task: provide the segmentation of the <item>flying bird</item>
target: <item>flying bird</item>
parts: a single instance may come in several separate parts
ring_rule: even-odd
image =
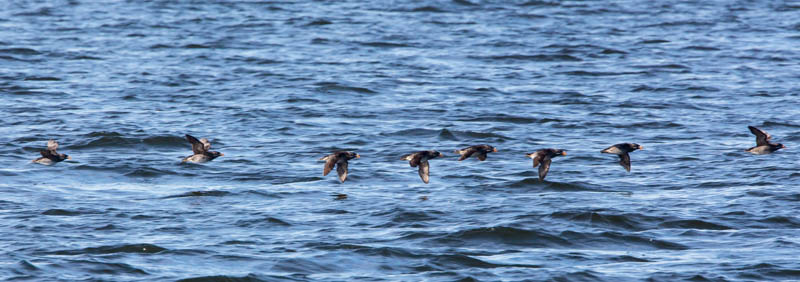
[[[57,153],[56,149],[58,148],[58,143],[54,140],[50,139],[47,143],[47,148],[44,150],[40,150],[41,157],[36,159],[32,160],[32,162],[41,164],[46,165],[50,165],[72,158],[66,154]]]
[[[444,155],[437,151],[430,150],[428,151],[420,151],[406,155],[405,155],[400,159],[409,161],[410,167],[419,167],[418,172],[420,177],[425,184],[429,183],[429,172],[430,166],[427,160],[433,159],[439,157],[443,157]]]
[[[620,160],[619,164],[626,169],[626,171],[630,172],[631,166],[631,162],[630,157],[628,153],[632,152],[636,150],[642,150],[644,147],[634,143],[619,143],[621,144],[616,144],[609,147],[601,151],[601,153],[615,154],[619,156]]]
[[[331,154],[321,158],[318,160],[324,160],[325,162],[323,173],[323,176],[326,176],[336,165],[336,168],[340,181],[343,182],[346,180],[348,172],[348,161],[355,158],[360,158],[360,155],[354,152],[348,151],[338,151]]]
[[[480,161],[484,161],[486,158],[488,153],[497,152],[496,148],[489,145],[482,144],[484,145],[476,145],[472,146],[459,150],[455,150],[454,153],[461,155],[458,161],[461,161],[468,158],[474,154]]]
[[[766,132],[762,130],[752,126],[748,126],[748,128],[756,137],[756,146],[748,149],[745,151],[755,154],[769,154],[774,152],[780,149],[786,148],[783,144],[777,143],[778,144],[769,142],[771,136]]]
[[[216,158],[225,155],[221,153],[216,151],[210,151],[211,144],[206,138],[198,139],[186,133],[185,138],[191,143],[192,147],[193,155],[185,157],[182,161],[183,162],[204,163],[212,160]]]
[[[552,158],[559,156],[567,155],[566,150],[560,149],[556,149],[548,148],[546,149],[541,149],[533,153],[526,154],[529,158],[533,159],[533,167],[535,168],[539,165],[538,173],[540,182],[544,180],[549,170]]]

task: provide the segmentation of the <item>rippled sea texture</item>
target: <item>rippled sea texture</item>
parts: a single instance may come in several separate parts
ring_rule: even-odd
[[[780,1],[631,1],[558,2],[554,1],[312,1],[227,3],[223,1],[6,1],[0,4],[0,214],[0,280],[182,280],[196,281],[261,280],[601,280],[779,280],[800,278],[800,204],[798,151],[800,136],[800,4]],[[351,162],[349,179],[341,185],[333,174],[323,178],[320,157],[339,149],[356,150],[362,157]],[[224,156],[202,166],[179,162],[192,151],[183,134],[208,138]],[[436,149],[449,156],[431,161],[431,183],[426,185],[400,156],[413,151]],[[548,147],[568,149],[568,155],[554,160],[546,182],[540,182],[525,153]],[[756,143],[746,125],[761,127],[789,148],[771,155],[755,156],[743,151]],[[637,142],[646,148],[632,153],[633,170],[628,174],[603,148],[619,142]],[[49,167],[30,163],[52,137],[72,159]],[[484,142],[500,149],[485,161],[457,161],[452,150]]]

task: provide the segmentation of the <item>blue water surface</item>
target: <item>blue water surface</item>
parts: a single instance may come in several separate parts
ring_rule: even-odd
[[[800,129],[800,3],[780,1],[254,1],[63,1],[7,1],[0,4],[0,239],[0,280],[42,281],[308,281],[469,281],[800,280],[800,205],[798,148]],[[335,150],[355,150],[362,158],[350,161],[348,181],[340,183],[334,173],[323,178],[319,158]],[[205,138],[226,155],[206,164],[180,163],[192,151],[183,134]],[[431,183],[425,184],[401,156],[417,150],[439,150],[448,156],[431,161]],[[541,148],[566,148],[568,155],[554,159],[546,181],[540,181],[526,154]],[[757,156],[744,151],[756,143],[747,125],[759,127],[788,147],[773,154]],[[641,144],[646,149],[632,153],[632,172],[626,172],[615,157],[599,151],[622,141]],[[72,159],[49,167],[29,162],[54,138]],[[491,144],[499,149],[485,161],[459,160],[453,150],[476,144]]]

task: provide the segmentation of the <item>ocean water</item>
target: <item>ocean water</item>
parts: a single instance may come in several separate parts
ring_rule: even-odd
[[[789,1],[286,1],[71,1],[8,1],[0,3],[0,242],[0,279],[28,281],[454,281],[800,280],[800,162],[800,4]],[[348,180],[340,184],[334,173],[323,178],[319,158],[335,150],[355,150],[362,158],[351,161]],[[203,165],[179,162],[192,151],[183,134],[208,138],[224,156]],[[431,183],[425,185],[401,155],[431,148],[446,153],[446,158],[431,160]],[[569,155],[554,159],[546,181],[541,182],[525,154],[540,148],[563,148]],[[756,143],[746,126],[760,127],[789,148],[757,157],[743,151]],[[50,138],[60,141],[59,151],[74,158],[49,167],[30,163]],[[626,172],[615,157],[599,151],[621,141],[641,144],[646,149],[631,153],[632,172]],[[498,147],[483,163],[474,159],[458,162],[453,150],[478,143]]]

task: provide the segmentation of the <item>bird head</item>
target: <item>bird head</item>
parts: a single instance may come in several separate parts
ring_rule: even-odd
[[[354,152],[350,151],[348,151],[347,154],[347,159],[360,158],[360,155]]]

